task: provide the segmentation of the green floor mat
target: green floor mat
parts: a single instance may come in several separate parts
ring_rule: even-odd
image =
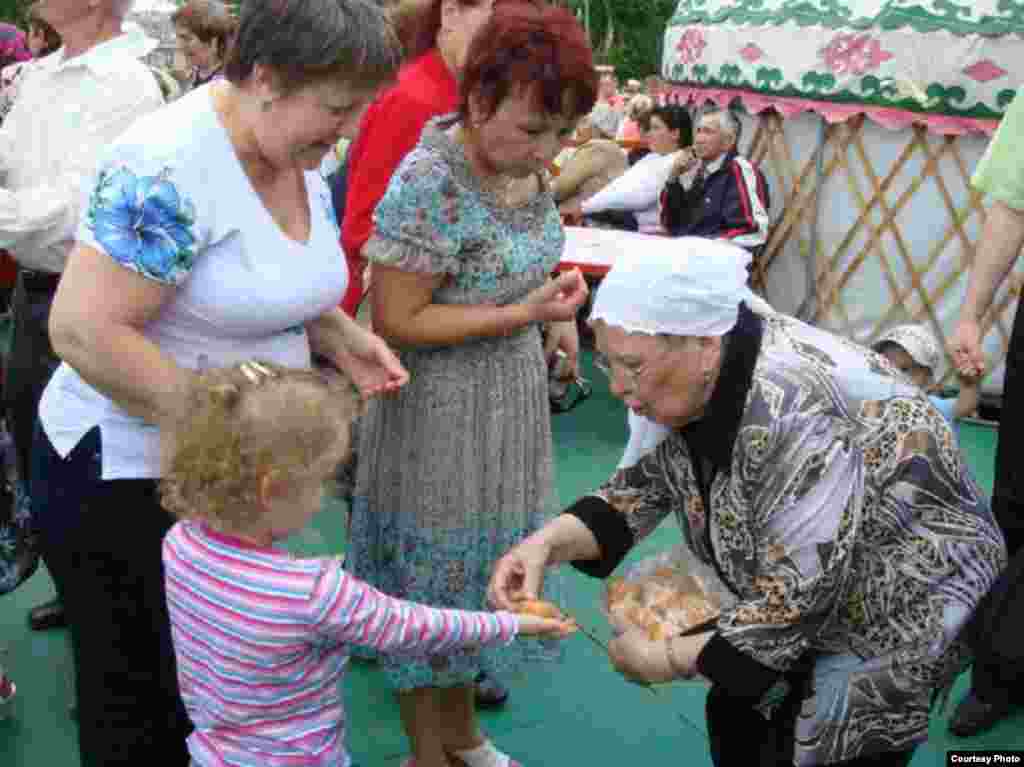
[[[504,710],[482,714],[483,725],[496,743],[527,767],[574,765],[617,767],[624,764],[709,765],[703,710],[706,691],[699,683],[684,683],[661,689],[658,696],[626,682],[612,670],[605,655],[579,635],[568,640],[563,664],[510,680],[511,698]],[[15,593],[0,601],[0,645],[10,647],[8,662],[20,691],[7,719],[0,722],[0,767],[77,767],[74,720],[67,713],[71,692],[66,636],[60,631],[34,634],[24,625],[27,609],[52,595],[48,577],[42,571]],[[583,371],[596,383],[594,396],[571,413],[553,417],[560,501],[566,504],[604,480],[616,466],[626,441],[626,417],[622,406],[609,395],[603,377],[588,367]],[[354,661],[345,687],[349,706],[348,744],[360,767],[397,767],[408,750],[395,703],[380,672],[373,665]],[[960,741],[945,734],[946,712],[933,715],[930,741],[916,756],[912,767],[944,766],[947,748],[1024,748],[1024,715],[1014,716],[985,736]],[[327,503],[312,525],[289,541],[289,547],[298,554],[316,555],[342,552],[345,529],[345,506],[337,501]],[[601,583],[568,570],[567,608],[585,625],[606,637],[609,632],[598,607]],[[984,489],[991,487],[996,432],[991,426],[967,422],[961,428],[961,444]],[[679,535],[670,521],[645,541],[631,557],[639,557],[676,543]],[[963,677],[951,700],[955,703],[967,686]]]

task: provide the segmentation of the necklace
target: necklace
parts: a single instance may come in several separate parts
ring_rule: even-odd
[[[483,190],[497,200],[502,206],[513,209],[520,208],[531,202],[536,195],[533,175],[526,178],[517,178],[501,172],[493,174],[482,175],[474,166],[469,155],[470,148],[466,140],[464,129],[460,123],[455,130],[453,136],[454,141],[461,146],[471,171]]]

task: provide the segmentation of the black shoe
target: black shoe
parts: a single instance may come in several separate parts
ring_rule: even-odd
[[[63,603],[59,598],[55,598],[50,601],[35,607],[29,612],[28,620],[30,628],[34,631],[43,631],[55,628],[62,628],[67,626],[67,622]]]
[[[509,690],[497,680],[485,672],[481,672],[475,679],[475,702],[477,707],[484,708],[496,708],[505,704],[509,696]]]
[[[949,722],[948,728],[950,733],[959,737],[967,737],[976,735],[989,730],[998,722],[1009,714],[1015,707],[1009,703],[1002,703],[990,704],[980,699],[972,688],[957,706]]]

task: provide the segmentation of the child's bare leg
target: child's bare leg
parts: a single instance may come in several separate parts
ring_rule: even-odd
[[[441,689],[428,687],[399,692],[398,697],[401,716],[406,734],[410,741],[414,763],[414,767],[452,767],[446,754],[444,736],[444,718],[442,712]]]
[[[482,733],[476,718],[475,695],[475,688],[471,685],[441,690],[442,708],[444,721],[443,736],[449,760],[455,764],[464,767],[519,767],[507,754],[498,750]]]
[[[477,747],[483,743],[485,739],[480,731],[476,715],[474,696],[475,692],[474,685],[470,685],[441,689],[439,690],[443,717],[443,727],[442,734],[446,750],[449,754]]]

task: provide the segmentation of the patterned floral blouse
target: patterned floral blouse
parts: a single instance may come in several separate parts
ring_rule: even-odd
[[[830,764],[877,752],[906,750],[926,738],[930,704],[966,666],[967,652],[959,631],[1006,561],[1005,546],[986,499],[967,468],[946,421],[910,383],[872,351],[788,317],[761,318],[742,308],[739,323],[729,335],[723,369],[706,417],[676,432],[634,466],[620,471],[595,493],[568,509],[591,529],[602,548],[603,560],[574,564],[594,576],[607,577],[631,548],[671,513],[677,517],[687,542],[701,559],[713,565],[739,600],[720,617],[718,630],[698,659],[698,669],[726,693],[767,708],[788,690],[787,671],[810,668],[811,682],[795,731],[795,765]]]

